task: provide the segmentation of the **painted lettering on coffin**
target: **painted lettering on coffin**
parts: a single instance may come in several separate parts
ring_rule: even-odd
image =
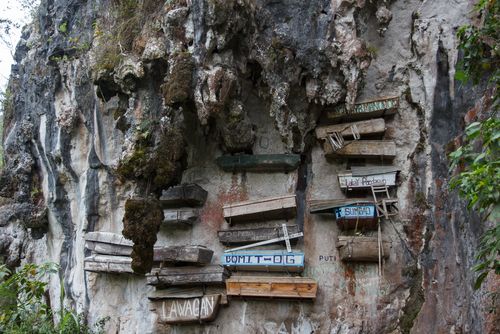
[[[367,218],[371,218],[375,217],[375,207],[372,205],[360,205],[358,206],[348,206],[337,208],[335,210],[335,215],[337,219],[346,218],[346,219]]]
[[[251,265],[274,266],[299,265],[303,264],[303,254],[297,253],[290,254],[231,254],[223,255],[223,265],[229,266],[233,265]]]

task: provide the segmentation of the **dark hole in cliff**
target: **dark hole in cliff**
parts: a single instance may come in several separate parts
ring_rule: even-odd
[[[150,272],[153,265],[153,247],[156,242],[159,229],[164,217],[161,207],[156,199],[147,199],[138,198],[134,199],[128,199],[125,204],[125,214],[123,220],[124,228],[122,233],[127,239],[132,240],[134,244],[131,256],[132,258],[132,269],[139,274],[144,274]]]

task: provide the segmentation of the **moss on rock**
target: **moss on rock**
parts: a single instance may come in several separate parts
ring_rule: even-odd
[[[164,217],[163,212],[157,199],[128,199],[125,204],[125,214],[123,220],[124,227],[122,233],[127,239],[132,240],[134,244],[131,256],[132,258],[132,268],[136,273],[143,274],[147,273],[151,270],[153,263],[153,249],[157,239],[157,234]]]
[[[162,87],[164,97],[166,105],[171,105],[185,102],[191,95],[192,71],[193,73],[194,65],[190,53],[186,52],[181,52],[174,55],[169,62],[170,67],[166,82]]]

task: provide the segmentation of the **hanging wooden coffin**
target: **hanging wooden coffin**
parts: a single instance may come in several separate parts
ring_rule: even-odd
[[[157,314],[157,322],[165,324],[181,324],[207,322],[214,320],[216,318],[219,308],[221,298],[221,294],[210,294],[192,298],[181,298],[157,300],[151,301],[150,310]]]
[[[296,154],[268,154],[254,155],[238,154],[240,155],[229,156],[231,155],[222,156],[216,159],[216,163],[226,172],[240,172],[244,171],[253,172],[286,172],[294,170],[297,168],[300,162],[300,155]]]
[[[234,271],[242,271],[246,270],[251,271],[259,271],[292,272],[302,272],[304,268],[304,253],[297,252],[289,253],[285,251],[242,251],[222,254],[221,264]]]
[[[339,184],[342,189],[350,190],[363,189],[370,189],[371,185],[385,185],[389,187],[396,185],[396,178],[399,168],[391,166],[378,166],[373,167],[351,167],[351,171],[347,171],[344,173],[338,174]]]
[[[271,227],[269,228],[238,229],[224,230],[218,231],[218,236],[221,243],[225,245],[237,245],[253,243],[268,240],[275,238],[279,238],[284,236],[283,231],[281,227]],[[289,234],[295,234],[299,232],[298,225],[287,225],[287,229]],[[295,243],[298,239],[291,239],[290,242]]]
[[[381,118],[374,119],[361,121],[348,123],[344,123],[317,127],[315,131],[317,138],[323,140],[327,140],[327,136],[332,133],[337,132],[345,138],[354,137],[357,133],[361,136],[369,136],[379,134],[383,134],[386,129],[385,120]]]
[[[182,264],[204,265],[210,263],[213,255],[213,251],[203,246],[171,246],[169,247],[160,247],[154,249],[154,261],[158,262]]]
[[[339,236],[337,246],[339,250],[340,257],[342,261],[351,262],[379,262],[379,246],[377,237],[365,237],[343,236]],[[381,241],[380,254],[381,258],[388,259],[391,249],[391,243],[386,241]]]
[[[131,266],[132,258],[127,256],[120,256],[98,255],[92,255],[84,259],[84,270],[86,271],[102,273],[125,274],[132,274],[134,273]]]
[[[194,223],[198,222],[199,214],[199,209],[191,209],[174,209],[164,210],[164,218],[163,223],[168,226],[186,225],[190,226]]]
[[[130,256],[132,250],[133,242],[127,239],[120,234],[108,232],[87,232],[85,235],[85,247],[95,253],[109,255],[113,255]]]
[[[334,158],[338,157],[361,158],[376,158],[393,159],[396,155],[396,146],[394,142],[390,140],[358,140],[356,141],[346,141],[341,149],[334,150],[330,142],[326,141],[323,143],[323,147],[326,157],[330,157]]]
[[[377,212],[376,208],[374,204],[361,204],[357,205],[352,205],[335,208],[334,211],[336,221],[340,229],[344,230],[349,229],[376,229],[378,220],[377,216]]]
[[[229,204],[223,207],[224,217],[228,222],[233,223],[245,222],[263,220],[282,219],[286,219],[295,217],[296,211],[296,202],[295,195],[286,195],[288,196],[274,197]]]
[[[226,287],[228,296],[246,297],[269,298],[303,299],[315,299],[317,292],[317,284],[315,280],[309,278],[297,277],[279,277],[257,276],[239,276],[226,279]]]
[[[198,207],[203,206],[206,200],[208,193],[203,188],[196,184],[183,184],[181,185],[173,186],[162,192],[162,196],[160,198],[160,203],[163,208],[188,207]]]
[[[399,106],[399,97],[387,97],[379,99],[367,101],[355,104],[353,111],[348,111],[344,105],[337,107],[332,111],[328,112],[328,118],[338,121],[344,121],[366,119],[385,116],[395,114]]]
[[[230,274],[224,267],[217,265],[209,265],[211,266],[199,267],[173,267],[153,268],[150,274],[147,275],[147,284],[161,288],[172,286],[181,286],[210,285],[223,284],[225,280]]]

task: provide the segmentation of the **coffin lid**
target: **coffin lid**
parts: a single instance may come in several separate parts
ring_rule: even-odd
[[[383,174],[395,172],[398,172],[402,169],[396,166],[352,166],[351,169],[351,175],[354,176],[365,176],[370,175]]]
[[[335,208],[351,205],[365,205],[369,204],[373,205],[374,204],[372,200],[359,198],[352,198],[348,199],[342,199],[320,200],[313,200],[309,201],[310,207],[310,213],[319,213],[323,211]]]

